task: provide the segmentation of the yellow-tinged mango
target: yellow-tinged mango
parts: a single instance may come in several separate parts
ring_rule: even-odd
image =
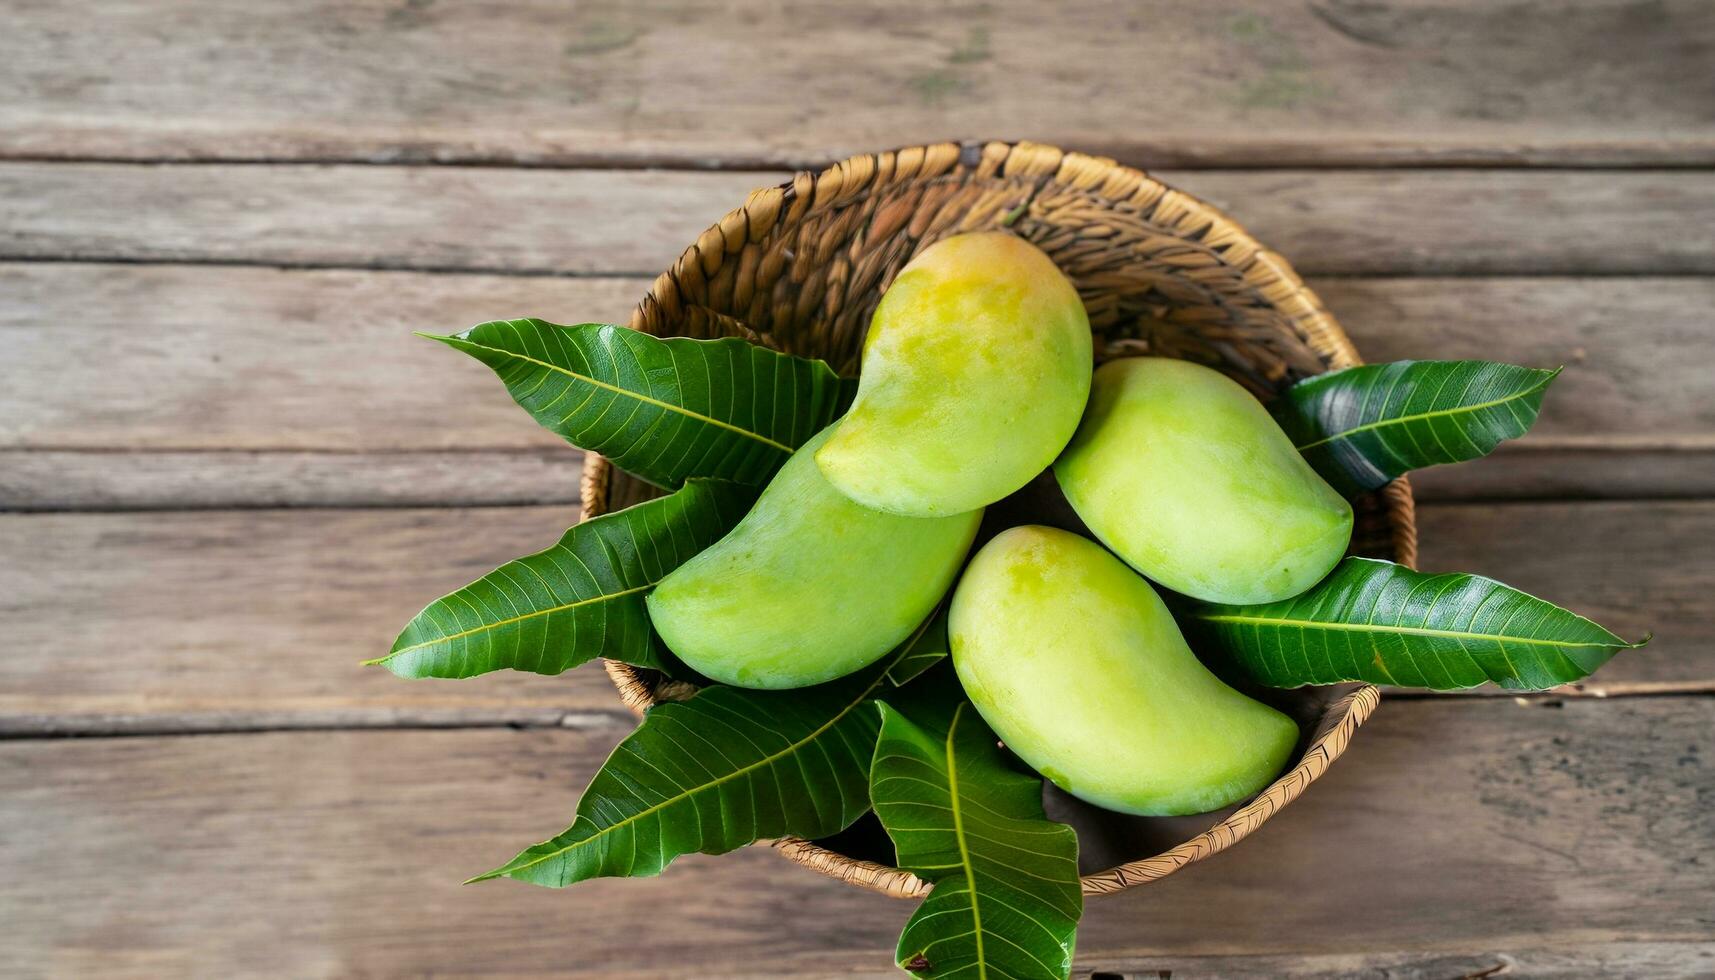
[[[1068,532],[1038,525],[1009,529],[985,545],[972,560],[956,588],[950,607],[949,636],[955,669],[970,701],[1011,750],[1063,790],[1101,807],[1140,815],[1180,815],[1219,809],[1259,792],[1286,766],[1299,733],[1289,717],[1226,686],[1196,659],[1161,599],[1145,580],[1094,542]]]
[[[1076,435],[1053,468],[1063,493],[1089,529],[1116,554],[1152,580],[1179,593],[1216,603],[1259,604],[1295,596],[1323,578],[1343,556],[1352,534],[1353,514],[1350,504],[1313,471],[1260,402],[1238,384],[1215,370],[1185,361],[1149,357],[1113,360],[1096,370],[1089,405]]]
[[[726,536],[667,575],[646,599],[651,622],[668,647],[689,666],[715,681],[751,688],[794,688],[828,681],[867,666],[901,643],[929,614],[951,584],[970,547],[982,515],[981,509],[944,518],[913,518],[881,513],[855,503],[828,485],[811,458],[840,423],[835,423],[800,447],[772,479],[751,510]]]
[[[945,516],[981,508],[1019,489],[1051,463],[1075,430],[1089,393],[1092,343],[1088,319],[1077,291],[1044,253],[1013,234],[995,232],[954,236],[928,248],[900,272],[875,311],[865,342],[858,392],[843,424],[815,457],[823,473],[846,496],[873,509],[913,516]]]

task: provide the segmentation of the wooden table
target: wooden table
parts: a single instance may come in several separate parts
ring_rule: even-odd
[[[1080,935],[1080,969],[1108,976],[1710,976],[1715,967],[1715,339],[1715,5],[1702,1],[1491,3],[1480,0],[932,5],[401,0],[100,0],[92,4],[0,0],[0,736],[0,974],[11,976],[890,975],[889,950],[909,907],[795,869],[765,850],[681,860],[660,880],[592,882],[568,892],[457,881],[564,827],[580,787],[630,725],[598,670],[414,684],[360,668],[425,601],[553,538],[575,519],[579,455],[533,425],[483,368],[409,335],[504,316],[622,320],[653,274],[749,189],[849,152],[951,137],[1029,137],[1121,157],[1221,205],[1298,264],[1370,359],[1470,356],[1566,367],[1535,433],[1480,463],[1421,475],[1422,566],[1485,572],[1656,643],[1619,658],[1582,690],[1542,697],[1392,696],[1327,778],[1245,844],[1159,884],[1093,902]]]

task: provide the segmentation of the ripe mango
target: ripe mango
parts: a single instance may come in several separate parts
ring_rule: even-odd
[[[944,518],[913,518],[881,513],[856,504],[827,484],[812,457],[841,423],[835,423],[801,446],[771,480],[752,509],[726,536],[666,576],[645,600],[652,623],[667,646],[689,666],[715,681],[750,688],[794,688],[831,680],[867,666],[901,643],[930,613],[951,584],[970,547],[981,518],[981,509]]]
[[[1149,357],[1114,360],[1095,371],[1089,406],[1078,431],[1053,468],[1063,493],[1093,534],[1137,570],[1168,589],[1214,603],[1259,604],[1295,596],[1323,578],[1343,556],[1353,531],[1352,506],[1308,465],[1260,402],[1235,382],[1212,369],[1184,361]]]
[[[959,582],[950,606],[949,637],[955,670],[971,702],[1012,751],[1062,789],[1095,805],[1122,812],[1154,816],[1199,813],[1224,807],[1259,792],[1287,765],[1299,733],[1289,717],[1226,686],[1196,659],[1161,599],[1146,581],[1098,545],[1069,531],[1026,525],[1003,532],[978,551]]]
[[[815,458],[828,481],[850,498],[873,509],[911,516],[946,516],[981,508],[1017,490],[1048,466],[1074,433],[1089,393],[1093,343],[1086,311],[1074,287],[1042,251],[1009,233],[976,233],[947,238],[922,252],[901,271],[878,305],[866,336],[858,392],[845,420]]]

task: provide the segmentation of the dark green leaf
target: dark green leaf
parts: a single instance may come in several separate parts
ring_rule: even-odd
[[[719,686],[704,689],[688,701],[661,703],[650,709],[642,725],[618,746],[584,793],[574,824],[560,836],[525,850],[506,865],[472,880],[505,876],[556,888],[597,876],[654,876],[678,855],[695,852],[721,854],[760,839],[791,835],[818,837],[841,831],[869,809],[867,774],[878,726],[875,710],[866,706],[890,661],[853,677],[810,688],[778,692]]]
[[[735,338],[715,340],[663,339],[609,324],[561,326],[534,318],[486,322],[454,337],[428,336],[470,354],[494,369],[515,399],[543,425],[581,448],[603,454],[618,467],[659,486],[675,488],[692,477],[720,478],[753,485],[765,483],[792,451],[839,416],[855,391],[855,382],[841,379],[823,362],[778,353]]]
[[[554,547],[506,564],[465,587],[431,603],[408,624],[387,655],[372,661],[404,677],[465,677],[505,668],[553,675],[600,656],[643,666],[663,666],[659,645],[647,617],[643,594],[673,569],[720,538],[740,520],[756,494],[756,489],[722,481],[694,480],[674,494],[583,522],[569,529]]]
[[[1525,434],[1536,419],[1546,388],[1559,372],[1481,361],[1403,361],[1356,367],[1310,378],[1293,386],[1275,408],[1276,417],[1302,454],[1323,477],[1347,493],[1373,490],[1412,469],[1473,459],[1490,453],[1499,442]]]
[[[904,653],[887,673],[888,680],[895,686],[903,686],[949,655],[948,622],[947,606],[943,604],[918,630],[907,642]]]
[[[918,976],[942,978],[966,974],[976,977],[1061,978],[1069,975],[1082,900],[1077,865],[1077,840],[1072,828],[1045,819],[1041,780],[1009,769],[993,734],[967,703],[957,707],[946,735],[930,732],[883,703],[881,731],[871,772],[871,793],[877,815],[896,845],[900,866],[936,883],[928,898],[906,924],[896,951],[898,964]]]
[[[1203,605],[1192,608],[1186,617],[1206,638],[1236,659],[1259,683],[1282,688],[1350,681],[1447,690],[1471,687],[1490,681],[1512,690],[1539,690],[1583,679],[1618,651],[1643,645],[1629,643],[1591,621],[1488,578],[1466,574],[1426,574],[1384,561],[1348,557],[1321,583],[1296,598],[1255,606]]]

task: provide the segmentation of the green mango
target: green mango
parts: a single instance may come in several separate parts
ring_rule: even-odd
[[[829,481],[848,497],[871,508],[911,516],[947,516],[986,506],[1019,489],[1050,464],[1075,431],[1089,392],[1093,345],[1087,314],[1074,287],[1042,251],[1008,232],[953,236],[926,249],[901,271],[876,308],[865,342],[858,391],[843,424],[815,458]]]
[[[1069,502],[1093,534],[1138,571],[1167,588],[1208,602],[1262,604],[1298,595],[1323,578],[1344,555],[1353,531],[1352,506],[1310,467],[1260,402],[1234,381],[1212,369],[1185,361],[1149,357],[1113,360],[1095,371],[1090,404],[1076,435],[1054,466],[1055,477]]]
[[[750,688],[793,688],[825,682],[867,666],[901,643],[931,612],[952,583],[972,543],[983,512],[979,510],[944,518],[911,518],[877,512],[852,502],[825,481],[812,457],[840,424],[836,422],[800,447],[771,480],[750,512],[725,536],[666,576],[645,600],[651,621],[667,646],[690,667],[715,681]]]
[[[1146,581],[1098,545],[1070,532],[1035,525],[1003,531],[976,554],[959,582],[950,606],[949,636],[955,669],[970,701],[1010,749],[1041,774],[1074,796],[1110,810],[1153,816],[1199,813],[1228,806],[1260,791],[1287,765],[1299,733],[1289,717],[1228,687],[1200,663],[1189,648],[1164,603]]]

